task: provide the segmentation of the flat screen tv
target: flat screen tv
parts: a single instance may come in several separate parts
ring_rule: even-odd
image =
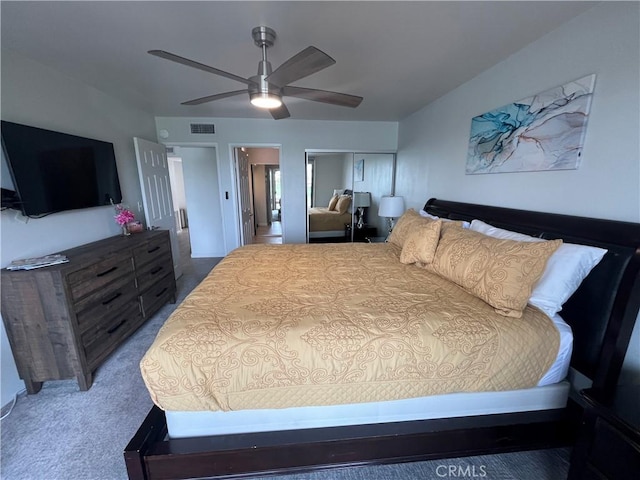
[[[112,143],[67,134],[5,121],[0,122],[3,150],[16,191],[17,201],[15,208],[20,208],[25,216],[39,216],[50,213],[120,203],[122,199],[113,145]]]

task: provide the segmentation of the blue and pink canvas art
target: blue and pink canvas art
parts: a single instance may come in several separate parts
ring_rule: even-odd
[[[595,80],[595,73],[560,86],[472,118],[466,170],[467,174],[575,169],[579,167]]]

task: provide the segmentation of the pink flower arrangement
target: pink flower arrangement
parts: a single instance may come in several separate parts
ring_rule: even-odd
[[[116,212],[117,213],[114,217],[117,224],[121,226],[124,226],[134,221],[135,217],[131,211],[120,204],[115,206]]]

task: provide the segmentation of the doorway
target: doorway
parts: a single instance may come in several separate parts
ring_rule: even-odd
[[[236,172],[238,180],[238,195],[241,241],[241,245],[254,244],[279,244],[283,243],[282,218],[282,199],[280,161],[280,151],[278,147],[246,147],[235,147],[234,155],[236,160]]]
[[[189,230],[183,166],[183,159],[175,153],[174,146],[167,148],[167,157],[173,204],[175,215],[176,225],[176,229],[178,240],[178,246],[180,253],[180,260],[183,265],[187,265],[191,258],[191,244]]]
[[[214,144],[185,144],[167,145],[167,154],[175,217],[180,253],[184,255],[185,260],[193,258],[225,257],[225,249],[221,200],[217,166],[217,150]]]

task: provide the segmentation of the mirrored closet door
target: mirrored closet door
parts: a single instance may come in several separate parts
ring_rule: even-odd
[[[394,194],[395,153],[373,153],[308,151],[306,157],[307,164],[306,177],[308,219],[307,223],[308,241],[314,243],[364,241],[382,241],[386,235],[386,219],[377,216],[381,196]]]

